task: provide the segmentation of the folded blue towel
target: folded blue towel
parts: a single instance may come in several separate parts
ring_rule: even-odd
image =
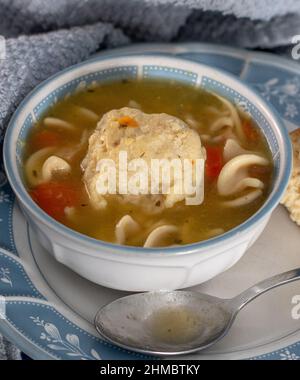
[[[0,34],[6,38],[6,58],[0,61],[0,144],[12,113],[26,94],[41,81],[60,70],[85,59],[98,50],[126,44],[132,41],[184,41],[189,40],[217,42],[246,47],[272,48],[282,45],[289,45],[293,35],[300,34],[300,5],[298,0],[239,0],[84,0],[0,0]],[[0,337],[0,359],[19,358],[17,350]]]

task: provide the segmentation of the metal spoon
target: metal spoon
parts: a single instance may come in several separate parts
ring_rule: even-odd
[[[298,268],[269,278],[255,285],[232,299],[223,299],[191,291],[163,291],[140,293],[118,299],[100,309],[95,318],[95,326],[101,336],[120,347],[142,353],[165,356],[193,353],[210,347],[227,334],[239,311],[247,304],[260,295],[278,286],[300,279],[300,268]]]

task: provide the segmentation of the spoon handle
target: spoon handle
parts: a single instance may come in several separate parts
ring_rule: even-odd
[[[296,268],[296,269],[279,274],[269,278],[262,281],[250,288],[249,288],[237,296],[230,300],[230,304],[238,311],[242,309],[246,305],[257,297],[266,292],[277,287],[300,279],[300,268]]]

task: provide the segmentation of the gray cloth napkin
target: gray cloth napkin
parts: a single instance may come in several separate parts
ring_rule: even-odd
[[[40,82],[51,75],[68,66],[84,60],[97,51],[130,43],[144,41],[200,41],[215,42],[245,47],[271,49],[280,47],[280,53],[287,51],[293,35],[300,34],[300,0],[239,0],[83,0],[0,0],[0,34],[6,38],[6,58],[0,61],[0,144],[11,115],[25,95]],[[18,351],[0,336],[0,359],[19,359]]]

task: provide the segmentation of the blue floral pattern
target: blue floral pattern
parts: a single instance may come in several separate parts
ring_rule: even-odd
[[[294,76],[280,83],[280,79],[275,77],[263,83],[256,84],[255,86],[264,98],[273,103],[277,103],[281,107],[281,111],[284,117],[288,119],[295,120],[299,114],[300,104],[300,76]]]
[[[6,297],[28,297],[35,298],[44,299],[43,295],[36,289],[24,268],[22,261],[12,253],[9,252],[0,248],[0,294]]]
[[[300,360],[300,356],[295,353],[296,352],[292,352],[288,349],[283,350],[280,354],[279,352],[279,355],[281,360]]]
[[[54,324],[46,322],[43,320],[41,320],[39,316],[34,317],[30,315],[30,319],[36,324],[34,325],[41,327],[44,331],[41,333],[40,338],[41,340],[45,340],[48,348],[57,351],[65,351],[66,355],[70,357],[75,357],[82,360],[101,360],[100,356],[97,351],[93,347],[90,351],[90,354],[85,353],[80,346],[78,335],[74,334],[68,334],[62,339],[60,332]]]

